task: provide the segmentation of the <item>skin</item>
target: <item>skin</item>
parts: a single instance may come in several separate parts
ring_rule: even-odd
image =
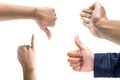
[[[49,7],[34,7],[22,6],[10,4],[4,3],[0,3],[0,21],[12,20],[19,19],[30,19],[35,20],[38,25],[40,28],[41,29],[47,34],[49,40],[51,37],[51,33],[48,28],[49,27],[51,27],[49,26],[53,27],[55,26],[55,22],[57,18],[56,19],[56,14],[54,9]],[[35,57],[34,42],[34,36],[33,34],[31,42],[31,46],[27,45],[19,46],[18,49],[18,59],[23,69],[23,72],[24,80],[36,80],[35,71]]]
[[[88,48],[80,41],[78,36],[76,36],[75,39],[75,43],[78,48],[78,50],[69,51],[67,54],[68,56],[68,61],[70,64],[70,65],[73,69],[73,70],[81,72],[84,72],[93,71],[94,63],[94,54],[88,49],[90,48]]]
[[[88,28],[93,35],[99,38],[102,38],[110,41],[117,44],[120,44],[120,21],[114,20],[110,20],[107,18],[106,13],[104,8],[100,3],[96,2],[95,3],[90,6],[91,7],[85,8],[84,8],[80,14],[82,20],[84,25]]]
[[[35,69],[35,55],[34,42],[34,35],[32,35],[31,44],[31,46],[27,45],[19,46],[17,51],[18,55],[18,60],[20,63],[22,67],[23,71],[24,80],[36,80]]]
[[[83,19],[83,24],[88,28],[93,35],[99,38],[107,39],[108,40],[117,44],[120,44],[120,21],[113,20],[109,20],[106,16],[106,13],[104,8],[100,3],[96,2],[94,4],[87,8],[84,8],[80,14],[82,21]],[[79,41],[78,37],[76,37],[75,40],[75,42],[79,49],[78,50],[70,51],[69,51],[67,55],[68,55],[69,59],[68,57],[68,63],[69,61],[70,65],[73,69],[73,70],[83,72],[93,71],[94,65],[94,55],[83,43]]]
[[[40,7],[42,8],[38,7],[35,7],[21,6],[11,4],[1,3],[0,4],[0,21],[10,20],[17,19],[30,19],[35,20],[38,25],[40,28],[41,29],[47,34],[49,40],[51,37],[51,33],[47,27],[51,27],[49,26],[53,27],[55,26],[55,22],[57,18],[56,19],[56,14],[54,9],[49,7]]]

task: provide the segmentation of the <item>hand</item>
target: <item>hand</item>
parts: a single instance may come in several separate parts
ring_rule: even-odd
[[[106,29],[102,27],[101,24],[103,22],[107,20],[106,14],[105,10],[103,6],[97,2],[96,1],[93,5],[88,8],[82,10],[82,12],[80,14],[82,21],[83,19],[83,23],[87,28],[88,26],[88,28],[94,36],[101,38],[105,37],[104,36],[103,30]]]
[[[93,71],[94,63],[94,54],[88,49],[90,48],[88,48],[82,43],[80,41],[78,36],[75,37],[75,42],[77,46],[79,49],[80,50],[76,50],[68,52],[68,58],[69,56],[68,61],[69,63],[70,61],[70,66],[74,69],[72,70],[83,72]]]
[[[32,35],[31,44],[31,46],[27,45],[21,46],[18,47],[18,52],[17,50],[18,55],[18,59],[20,63],[22,66],[23,70],[33,70],[35,67],[34,63],[35,61],[35,56],[34,43],[34,35]]]
[[[49,26],[54,27],[55,26],[55,22],[57,18],[56,19],[56,14],[54,9],[52,8],[45,7],[43,8],[36,8],[35,17],[35,19],[37,23],[40,27],[46,34],[48,37],[49,40],[51,37],[51,33],[47,27],[51,27]]]

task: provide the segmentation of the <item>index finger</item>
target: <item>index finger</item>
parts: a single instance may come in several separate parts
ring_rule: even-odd
[[[84,8],[82,11],[82,12],[90,14],[92,14],[93,10],[94,9],[88,8]]]
[[[34,48],[34,35],[33,33],[31,40],[31,48]]]
[[[80,55],[79,51],[71,51],[66,54],[70,57],[74,57],[75,58],[80,57]]]

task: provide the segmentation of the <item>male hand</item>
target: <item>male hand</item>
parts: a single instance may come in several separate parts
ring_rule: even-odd
[[[35,67],[34,62],[35,64],[35,56],[34,43],[34,35],[32,35],[31,44],[31,46],[27,45],[19,46],[18,49],[17,54],[18,52],[18,59],[20,63],[22,66],[23,70],[33,70]]]
[[[80,14],[82,21],[83,19],[83,23],[87,28],[88,26],[88,28],[94,36],[101,38],[105,37],[104,36],[103,30],[105,30],[105,28],[101,26],[103,22],[104,24],[106,20],[107,21],[106,13],[104,7],[100,4],[97,2],[96,2],[88,8],[83,9],[81,13]]]
[[[75,42],[77,46],[79,49],[80,50],[76,50],[68,52],[68,58],[69,56],[68,61],[70,64],[70,66],[74,69],[72,70],[83,72],[93,71],[94,63],[94,54],[88,49],[90,48],[88,48],[82,43],[80,41],[78,36],[75,37]]]
[[[55,26],[55,22],[57,18],[56,19],[56,14],[54,9],[53,8],[46,7],[42,8],[36,8],[35,15],[35,19],[37,23],[40,27],[46,34],[48,37],[49,40],[51,37],[51,33],[47,27],[54,27]]]

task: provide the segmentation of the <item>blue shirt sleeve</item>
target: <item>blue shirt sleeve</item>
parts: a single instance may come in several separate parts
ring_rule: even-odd
[[[117,77],[115,78],[120,77],[120,53],[104,53],[106,54],[102,53],[97,53],[96,55],[95,53],[94,64],[94,77]]]

